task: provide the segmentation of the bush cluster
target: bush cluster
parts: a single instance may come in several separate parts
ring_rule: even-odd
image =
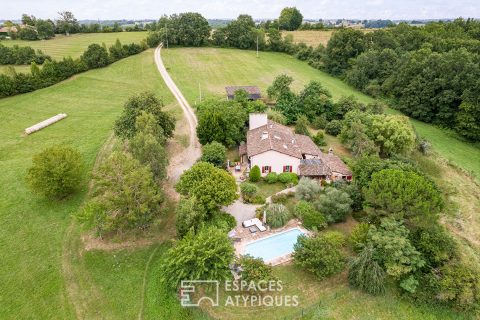
[[[50,56],[43,54],[42,50],[37,50],[37,52],[32,48],[27,46],[23,47],[16,45],[9,47],[0,44],[0,65],[28,65],[33,62],[37,64],[43,64],[47,59],[51,60]]]

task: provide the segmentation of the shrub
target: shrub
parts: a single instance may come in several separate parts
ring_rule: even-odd
[[[26,180],[28,185],[32,191],[48,198],[54,198],[58,199],[63,198],[73,193],[78,189],[83,176],[83,171],[84,165],[81,156],[79,152],[69,147],[53,146],[33,156],[32,165],[28,170]]]
[[[338,235],[330,236],[331,231],[312,237],[300,236],[297,242],[294,246],[294,251],[293,255],[295,263],[301,267],[314,274],[321,279],[330,276],[343,270],[345,266],[345,259],[341,251],[341,243],[338,238]]]
[[[455,241],[451,235],[446,231],[444,227],[436,222],[432,223],[429,219],[425,224],[425,226],[418,227],[413,233],[411,237],[412,242],[416,249],[421,252],[423,257],[427,262],[428,265],[432,267],[437,267],[453,258],[453,257],[457,251],[457,247]]]
[[[101,46],[97,44],[91,44],[83,54],[80,59],[85,62],[89,69],[105,67],[110,63],[109,56],[106,48]]]
[[[160,273],[162,276],[161,281],[169,288],[173,290],[177,288],[182,280],[186,279],[193,280],[225,280],[231,277],[230,266],[234,258],[234,250],[229,239],[224,231],[212,227],[202,229],[196,234],[189,233],[166,253],[162,261]]]
[[[271,226],[273,228],[278,228],[283,226],[288,222],[290,214],[289,213],[287,208],[282,204],[269,204],[266,209],[267,220],[267,224]]]
[[[305,201],[299,201],[295,207],[294,212],[296,217],[300,218],[303,222],[304,226],[309,229],[319,230],[327,226],[326,220],[323,214],[317,211],[313,206],[313,205]]]
[[[244,255],[246,256],[242,256],[238,259],[238,263],[242,266],[241,280],[249,283],[254,282],[256,285],[260,282],[266,282],[276,280],[276,278],[273,274],[273,270],[272,266],[265,264],[261,258],[255,258],[249,255]]]
[[[295,133],[298,134],[309,136],[310,136],[310,133],[308,128],[309,122],[307,117],[303,115],[302,115],[296,120],[295,129]]]
[[[353,287],[358,288],[368,293],[375,295],[381,294],[385,292],[385,280],[386,276],[385,272],[379,264],[374,259],[375,251],[371,246],[367,246],[361,251],[359,255],[352,260],[349,265],[349,271],[348,278],[349,282]]]
[[[362,250],[364,248],[367,241],[367,237],[370,225],[367,223],[360,223],[355,226],[351,232],[349,237],[349,241],[354,251],[358,252]]]
[[[268,119],[269,119],[275,122],[285,125],[287,124],[287,120],[285,116],[280,112],[270,108],[267,111]]]
[[[325,116],[326,115],[322,115],[314,118],[312,122],[312,127],[317,130],[321,130],[325,129],[326,126],[328,122]]]
[[[181,237],[185,236],[189,231],[195,233],[203,227],[204,220],[206,219],[206,210],[197,202],[195,196],[190,198],[182,198],[179,202],[176,211],[176,226],[177,234]]]
[[[207,223],[211,226],[217,229],[221,230],[225,233],[227,233],[236,227],[237,223],[235,217],[234,217],[228,213],[221,211],[219,211],[214,213],[212,219]]]
[[[327,144],[326,140],[325,142],[325,137],[323,132],[322,131],[318,131],[316,135],[312,139],[314,143],[318,146],[326,146]]]
[[[260,180],[261,176],[260,168],[256,165],[251,169],[251,170],[249,174],[249,180],[252,182],[258,182]]]
[[[263,196],[257,194],[256,197],[255,195],[251,201],[252,204],[265,204],[266,200],[267,199]]]
[[[204,146],[203,147],[202,152],[202,156],[200,160],[201,161],[212,163],[214,165],[220,168],[221,168],[225,167],[226,157],[226,149],[221,143],[214,141],[210,143],[209,143]]]
[[[352,211],[351,209],[352,201],[346,192],[333,188],[328,188],[324,194],[320,195],[319,199],[314,203],[315,208],[319,211],[325,214],[326,218],[329,223],[345,221],[348,214]]]
[[[248,182],[244,182],[240,185],[240,189],[243,200],[248,203],[249,202],[255,197],[258,191],[258,187],[254,184]]]
[[[294,173],[288,172],[283,172],[285,173],[280,173],[278,176],[278,180],[282,183],[287,184],[291,184],[289,183],[296,185],[298,182],[298,175]]]
[[[265,179],[268,184],[272,184],[277,182],[278,181],[278,177],[276,173],[275,172],[271,172],[266,175]]]
[[[301,178],[295,190],[296,190],[296,197],[301,200],[312,201],[318,197],[321,191],[321,187],[319,183],[316,181],[309,178]]]
[[[339,135],[342,129],[342,122],[339,120],[331,120],[325,127],[325,132],[330,135],[335,136]]]
[[[168,162],[167,154],[163,145],[162,144],[163,137],[159,139],[152,134],[140,130],[130,141],[129,148],[134,158],[140,161],[141,164],[145,165],[149,165],[156,181],[159,182],[166,177],[167,174],[166,169]]]
[[[285,193],[280,193],[271,196],[271,202],[273,203],[277,203],[286,204],[286,203],[288,199],[288,195]]]

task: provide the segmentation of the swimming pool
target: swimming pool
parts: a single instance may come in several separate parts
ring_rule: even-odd
[[[298,228],[295,228],[257,240],[246,245],[245,248],[244,254],[247,254],[257,258],[262,258],[266,262],[274,259],[292,253],[294,250],[294,245],[297,241],[297,237],[304,234],[304,232]]]

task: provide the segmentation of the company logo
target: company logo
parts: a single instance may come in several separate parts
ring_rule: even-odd
[[[223,289],[225,300],[221,304],[225,306],[242,307],[254,307],[258,306],[269,307],[297,307],[299,304],[297,295],[282,295],[283,285],[281,281],[267,281],[249,282],[243,281],[225,281]],[[216,280],[183,280],[181,283],[181,305],[184,307],[197,307],[204,303],[209,303],[212,307],[216,307],[220,305],[219,296],[220,282]]]
[[[219,306],[219,289],[220,285],[219,281],[215,280],[181,280],[181,305],[184,307],[198,307],[204,301],[209,301],[213,307]]]

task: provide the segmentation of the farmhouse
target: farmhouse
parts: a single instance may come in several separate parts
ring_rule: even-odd
[[[256,165],[260,168],[263,176],[271,172],[281,173],[284,172],[293,172],[299,175],[318,179],[329,180],[327,181],[340,179],[351,180],[352,173],[342,160],[333,154],[333,150],[330,149],[328,154],[324,154],[308,136],[296,134],[288,127],[267,119],[267,115],[262,113],[251,113],[249,116],[249,130],[247,133],[247,141],[239,147],[239,152],[242,163],[246,163],[249,169]]]
[[[261,99],[261,94],[260,89],[256,86],[229,86],[225,87],[227,94],[227,96],[229,100],[233,100],[235,97],[235,92],[239,90],[243,90],[247,92],[250,101],[251,100],[257,100]]]

